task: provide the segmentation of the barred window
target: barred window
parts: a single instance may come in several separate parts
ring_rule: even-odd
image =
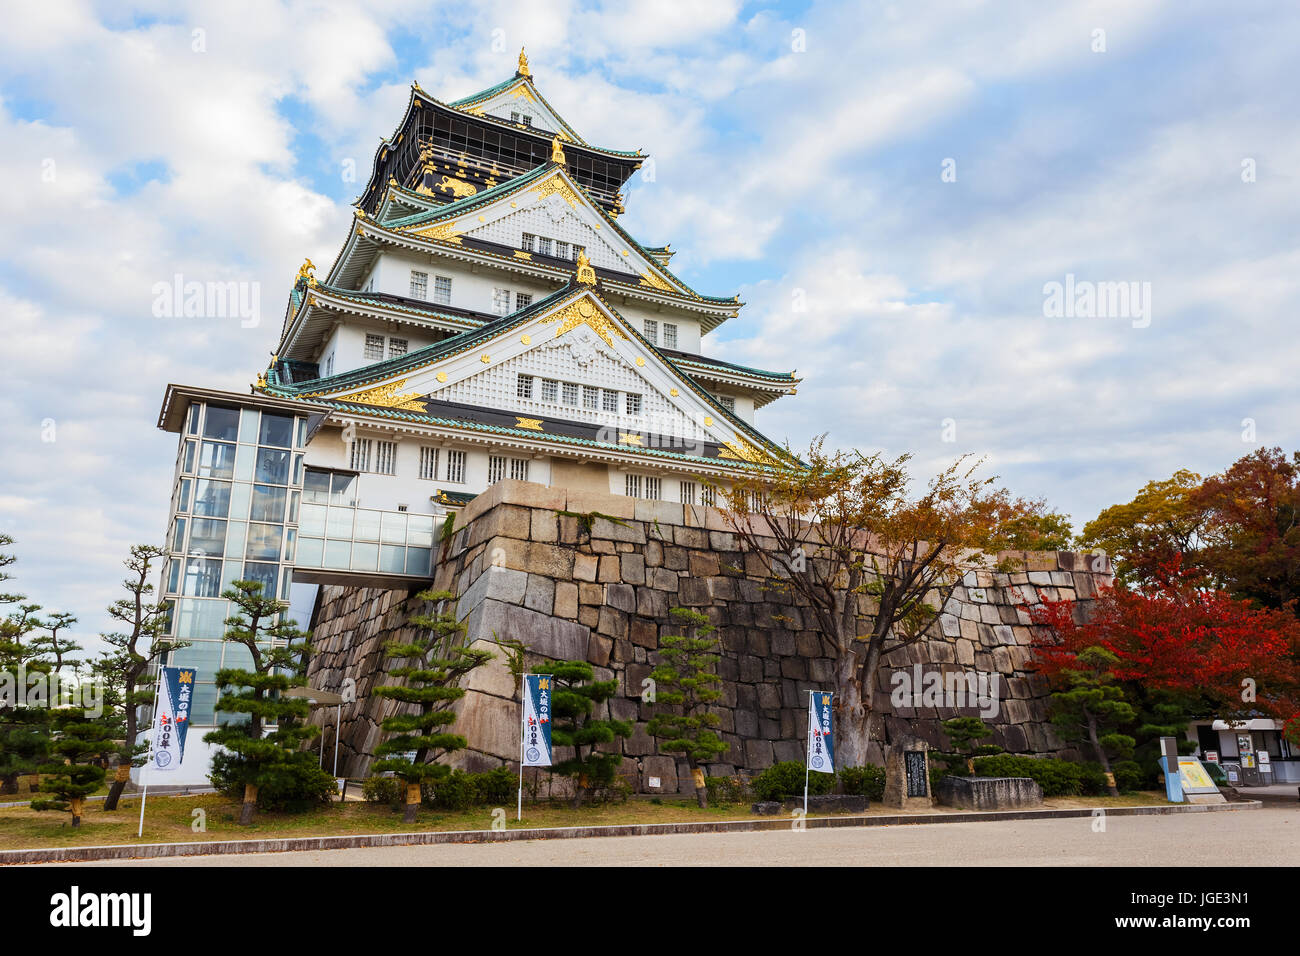
[[[542,379],[541,400],[555,403],[558,399],[558,390],[559,384],[558,380]]]
[[[448,277],[437,276],[435,279],[435,284],[433,302],[440,304],[450,304],[452,279]]]
[[[652,344],[659,345],[658,332],[658,322],[655,320],[646,319],[643,323],[644,334],[647,340]]]
[[[446,480],[450,482],[463,483],[465,479],[466,451],[449,450],[447,460],[447,471]]]
[[[533,398],[533,385],[534,377],[530,375],[519,374],[517,378],[517,388],[516,393],[518,398],[529,399]]]
[[[493,290],[493,298],[492,309],[495,314],[500,315],[505,315],[509,313],[510,307],[511,294],[509,289],[497,288]]]
[[[679,484],[680,488],[679,497],[680,503],[694,505],[696,502],[696,486],[695,482],[682,480]]]
[[[523,233],[522,235],[521,246],[524,251],[530,252],[534,251],[536,238],[533,234]]]
[[[565,382],[563,385],[563,404],[571,406],[578,406],[579,385],[573,383]]]
[[[716,395],[718,401],[727,411],[735,413],[735,398],[732,396],[720,395]]]
[[[384,359],[384,338],[382,335],[370,334],[365,335],[364,357],[368,360],[376,361]]]
[[[437,479],[439,455],[439,449],[430,447],[421,447],[420,452],[419,477],[422,479],[433,480]]]
[[[570,258],[569,251],[569,243],[560,240],[556,240],[555,249],[555,255],[559,258]]]
[[[678,325],[671,323],[663,323],[663,346],[667,348],[676,349],[678,344]]]
[[[701,504],[710,507],[714,507],[716,503],[716,489],[711,486],[705,485],[700,488],[700,496]]]
[[[376,445],[375,466],[374,473],[378,474],[391,475],[395,474],[395,467],[397,443],[388,441],[377,441]]]
[[[529,459],[511,459],[510,466],[511,479],[523,481],[528,481],[529,465]]]
[[[350,463],[352,469],[361,472],[369,472],[371,459],[372,443],[370,439],[355,439],[352,444]]]
[[[494,484],[502,480],[505,476],[505,471],[506,459],[501,456],[489,456],[488,485]]]
[[[428,299],[428,273],[414,270],[410,272],[410,297],[418,299]]]
[[[409,346],[408,340],[404,338],[394,338],[389,339],[388,343],[389,349],[389,357],[393,357],[407,354]]]
[[[519,292],[515,296],[515,306],[516,310],[522,309],[531,304],[533,298],[532,294]]]
[[[626,396],[626,414],[630,416],[639,416],[642,411],[642,395],[635,393],[628,393]]]
[[[604,389],[602,392],[602,407],[604,411],[611,412],[618,412],[618,392],[615,390]]]
[[[629,497],[640,498],[642,489],[642,475],[628,474],[625,477],[625,495]]]
[[[599,405],[599,401],[600,389],[592,386],[583,386],[583,407],[592,410],[596,410]]]
[[[548,256],[552,255],[552,239],[538,236],[537,241],[537,253]]]
[[[657,477],[647,477],[645,481],[645,497],[652,500],[661,500],[661,478]]]

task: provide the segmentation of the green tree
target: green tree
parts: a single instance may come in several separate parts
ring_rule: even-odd
[[[660,739],[659,749],[665,753],[684,754],[692,773],[692,780],[698,805],[707,808],[707,791],[700,765],[709,763],[726,751],[729,745],[720,739],[715,730],[720,722],[720,717],[709,708],[723,696],[717,686],[722,680],[714,671],[720,658],[717,639],[712,636],[717,629],[703,613],[680,607],[670,609],[669,613],[674,622],[684,629],[694,631],[694,635],[664,635],[659,642],[659,655],[662,661],[649,675],[654,682],[656,713],[647,726],[647,734]]]
[[[336,789],[333,779],[300,744],[319,733],[319,728],[303,722],[309,711],[309,701],[282,695],[289,687],[304,686],[303,650],[309,636],[283,617],[287,604],[263,596],[260,581],[237,581],[221,596],[235,604],[238,612],[226,620],[225,641],[246,648],[251,668],[223,668],[216,673],[219,712],[248,716],[246,720],[228,721],[204,737],[205,741],[218,744],[226,751],[214,755],[211,778],[218,789],[237,792],[242,787],[241,825],[251,824],[260,797],[266,806],[298,794],[306,801],[317,801]]]
[[[1106,772],[1108,787],[1112,796],[1119,796],[1111,765],[1111,758],[1131,759],[1135,745],[1134,737],[1119,732],[1119,728],[1133,723],[1137,715],[1132,705],[1126,700],[1123,688],[1116,683],[1113,669],[1119,662],[1119,657],[1103,647],[1093,646],[1080,651],[1075,658],[1075,666],[1059,672],[1058,679],[1065,685],[1051,694],[1052,723],[1059,727],[1067,739],[1086,743]]]
[[[115,750],[111,735],[111,723],[102,716],[95,717],[78,708],[65,707],[52,711],[54,738],[50,748],[51,756],[58,759],[47,762],[40,767],[43,777],[40,784],[40,792],[53,794],[53,799],[33,798],[31,808],[38,811],[71,811],[73,827],[81,826],[85,797],[95,792],[105,779],[104,759]]]
[[[492,652],[462,647],[465,629],[453,612],[455,596],[445,591],[427,591],[418,595],[422,600],[439,604],[433,615],[412,615],[411,622],[424,633],[407,643],[396,641],[385,644],[387,660],[406,662],[388,669],[390,676],[404,679],[404,685],[387,685],[375,688],[372,695],[409,705],[407,712],[392,715],[381,722],[381,728],[390,736],[374,750],[379,759],[371,766],[374,773],[391,772],[405,784],[404,822],[414,822],[421,797],[421,785],[429,782],[435,785],[449,776],[452,768],[436,760],[468,746],[465,736],[449,732],[456,718],[452,705],[466,694],[460,683],[466,674],[494,659]]]
[[[167,554],[163,549],[149,545],[134,545],[124,563],[129,572],[122,584],[128,596],[116,600],[108,609],[109,616],[124,625],[128,630],[100,635],[112,650],[105,653],[95,665],[95,672],[104,682],[120,726],[116,773],[105,802],[105,811],[115,810],[128,780],[131,766],[142,766],[146,759],[147,742],[139,742],[139,710],[152,702],[159,665],[169,651],[189,646],[188,642],[170,640],[165,636],[169,622],[168,606],[152,600],[154,586],[150,582],[156,563]]]
[[[42,653],[50,656],[53,670],[60,673],[67,664],[72,663],[75,671],[76,664],[69,659],[70,655],[84,648],[60,633],[78,622],[76,615],[66,612],[56,612],[35,623],[35,627],[46,632],[36,636],[31,643]]]
[[[573,748],[573,755],[554,765],[553,772],[571,779],[574,787],[572,807],[579,808],[588,792],[611,785],[621,761],[620,752],[600,752],[599,746],[632,735],[633,722],[595,716],[596,706],[609,700],[617,691],[617,680],[594,681],[594,668],[586,661],[565,661],[553,665],[551,672],[554,681],[552,699],[552,741],[554,745]]]
[[[974,774],[973,761],[976,756],[987,756],[1002,752],[1002,748],[995,745],[977,745],[976,741],[988,738],[993,735],[993,730],[978,717],[964,716],[946,720],[942,726],[954,749],[954,753],[937,753],[936,757],[947,766],[950,773],[954,767],[963,766],[967,773]]]
[[[33,604],[27,604],[0,620],[0,682],[6,695],[12,693],[15,699],[5,701],[5,706],[0,706],[0,794],[18,793],[20,777],[36,774],[48,754],[50,709],[46,706],[18,706],[27,700],[27,677],[32,673],[49,674],[50,667],[41,653],[24,638],[36,625],[34,614],[41,608]],[[8,551],[0,550],[0,586],[14,577],[5,569],[13,565],[17,557]],[[0,593],[0,604],[17,604],[25,600],[25,596],[17,593]],[[0,549],[12,547],[13,539],[8,535],[0,533]]]

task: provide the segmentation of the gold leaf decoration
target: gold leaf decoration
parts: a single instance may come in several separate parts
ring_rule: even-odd
[[[461,244],[461,238],[455,227],[455,221],[436,224],[412,231],[413,235],[454,244]]]
[[[535,187],[538,193],[538,199],[543,200],[553,194],[560,196],[576,209],[578,202],[577,196],[557,170],[549,179]]]
[[[638,433],[629,433],[619,432],[618,443],[638,447],[643,447],[642,435]]]
[[[639,284],[664,291],[675,291],[672,286],[660,277],[652,273],[640,273],[641,280]]]
[[[542,421],[539,419],[527,418],[516,416],[517,423],[516,427],[523,429],[538,430],[543,430]]]
[[[741,460],[758,464],[771,464],[773,460],[771,456],[737,436],[733,441],[722,443],[718,457],[735,460]]]
[[[546,323],[559,322],[555,337],[559,337],[580,325],[587,325],[609,345],[613,347],[613,335],[625,340],[629,337],[619,326],[608,318],[596,305],[589,295],[585,295],[560,311],[544,319]]]
[[[336,400],[423,413],[427,411],[427,406],[418,393],[399,394],[406,385],[406,379],[397,381],[361,392],[339,397]]]

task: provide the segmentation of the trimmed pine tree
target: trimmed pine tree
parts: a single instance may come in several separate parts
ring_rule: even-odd
[[[699,807],[707,808],[707,794],[701,764],[709,763],[726,751],[729,745],[720,739],[715,730],[721,720],[709,707],[723,697],[717,686],[722,680],[714,671],[720,658],[717,639],[712,636],[717,629],[703,613],[679,607],[670,609],[669,614],[676,624],[694,635],[666,635],[659,639],[659,654],[662,661],[650,674],[654,683],[656,713],[647,726],[647,734],[660,739],[659,748],[663,753],[684,755],[691,770],[692,782]]]
[[[283,691],[306,684],[303,676],[308,634],[298,629],[295,622],[282,618],[288,604],[262,596],[262,583],[254,581],[237,581],[221,596],[235,604],[239,612],[226,620],[225,641],[246,648],[252,668],[222,668],[214,677],[220,693],[216,707],[219,713],[247,715],[247,720],[226,722],[203,738],[225,749],[214,756],[210,780],[221,790],[239,792],[242,787],[241,825],[251,824],[260,798],[264,805],[292,805],[325,801],[336,788],[335,781],[300,744],[320,733],[320,728],[303,722],[310,710],[307,699],[284,697]]]
[[[571,778],[574,789],[572,805],[576,810],[591,791],[611,785],[621,761],[619,752],[602,752],[598,747],[632,735],[633,722],[595,716],[595,709],[617,693],[617,680],[593,681],[594,669],[590,663],[583,661],[567,661],[554,664],[550,670],[553,678],[552,709],[552,742],[556,746],[573,748],[573,756],[554,765],[553,773]]]
[[[403,679],[405,684],[376,687],[371,694],[408,705],[407,711],[384,718],[380,727],[390,736],[374,750],[381,759],[372,764],[373,773],[391,772],[405,784],[404,822],[414,823],[421,798],[422,784],[436,784],[450,774],[451,768],[437,759],[467,747],[466,737],[449,731],[456,718],[452,706],[466,694],[460,683],[467,674],[495,658],[490,651],[470,649],[461,645],[466,630],[453,613],[455,595],[445,591],[423,591],[418,598],[440,605],[434,615],[413,615],[409,622],[423,632],[406,644],[397,640],[384,645],[388,662],[405,662],[388,668],[388,675]]]
[[[60,708],[53,711],[51,721],[55,736],[49,748],[53,759],[41,765],[40,792],[53,794],[53,798],[32,798],[32,810],[43,811],[71,811],[73,828],[81,825],[85,797],[95,792],[105,779],[106,771],[103,764],[115,749],[111,720],[104,717],[93,718],[79,708]]]

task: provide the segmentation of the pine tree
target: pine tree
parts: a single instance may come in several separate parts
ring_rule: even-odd
[[[235,604],[239,613],[227,619],[224,640],[246,648],[253,668],[222,668],[215,677],[220,694],[217,704],[218,712],[249,715],[245,722],[227,722],[205,736],[205,741],[222,745],[226,752],[214,755],[211,780],[220,789],[243,791],[240,825],[251,824],[261,794],[264,804],[292,793],[313,801],[336,788],[332,777],[318,766],[310,753],[299,749],[301,743],[319,734],[319,728],[302,722],[310,710],[307,699],[283,697],[283,691],[305,684],[302,652],[308,635],[283,616],[288,604],[262,596],[261,582],[237,581],[221,596]]]
[[[495,657],[487,650],[472,650],[461,645],[466,627],[458,621],[451,609],[455,596],[447,591],[429,591],[419,594],[419,599],[441,605],[434,615],[413,615],[409,622],[425,633],[406,643],[395,641],[385,644],[387,660],[406,662],[388,669],[390,676],[404,679],[404,685],[386,685],[373,689],[372,695],[409,705],[411,709],[384,719],[380,727],[390,736],[374,750],[379,759],[372,766],[373,773],[391,772],[405,784],[404,821],[411,824],[416,818],[423,783],[435,784],[449,775],[452,768],[435,761],[468,745],[465,737],[448,731],[457,718],[451,707],[466,693],[459,685],[464,676]]]
[[[46,632],[35,637],[32,642],[33,646],[51,658],[52,667],[55,672],[61,672],[66,665],[72,664],[75,671],[76,663],[68,659],[70,655],[84,648],[60,633],[78,622],[78,618],[73,614],[66,612],[58,612],[48,616],[41,621],[35,622],[35,627]]]
[[[36,774],[48,755],[50,708],[18,706],[27,699],[26,677],[33,673],[48,674],[50,667],[41,654],[24,638],[35,626],[34,612],[41,610],[38,605],[26,604],[0,621],[0,679],[16,698],[0,708],[0,794],[17,794],[21,776]],[[13,576],[5,570],[17,560],[13,554],[0,550],[0,587]],[[0,604],[17,604],[25,600],[25,596],[17,593],[0,593]],[[0,534],[0,549],[10,547],[14,540],[8,535]]]
[[[1125,698],[1124,690],[1115,683],[1113,669],[1121,660],[1105,648],[1094,646],[1080,651],[1075,658],[1075,666],[1058,674],[1067,686],[1051,694],[1052,723],[1059,727],[1067,739],[1086,742],[1101,764],[1107,776],[1108,788],[1112,796],[1119,796],[1111,764],[1111,756],[1123,759],[1131,758],[1135,744],[1134,738],[1119,732],[1117,728],[1133,723],[1137,714]]]
[[[169,651],[189,646],[189,642],[173,641],[164,637],[169,623],[167,605],[151,602],[154,586],[149,581],[155,565],[166,553],[163,549],[148,545],[134,545],[124,563],[129,573],[123,584],[128,596],[117,600],[107,609],[111,618],[124,624],[130,631],[102,634],[101,638],[113,648],[96,663],[95,670],[112,692],[111,703],[119,721],[121,746],[117,749],[117,769],[104,805],[106,811],[116,810],[132,766],[142,766],[146,759],[147,742],[137,742],[139,735],[138,717],[141,708],[149,705],[154,697],[157,666]]]
[[[72,812],[72,826],[80,827],[85,797],[95,792],[105,779],[106,771],[102,761],[115,750],[111,721],[102,716],[94,717],[75,707],[63,707],[52,712],[52,722],[55,733],[50,749],[53,759],[39,767],[43,777],[40,783],[40,792],[54,794],[53,799],[33,798],[31,808],[38,811],[60,810]]]
[[[553,773],[572,778],[574,790],[572,804],[576,810],[590,791],[611,785],[622,759],[618,752],[601,752],[598,747],[632,735],[632,722],[594,716],[596,706],[604,703],[617,692],[617,680],[593,681],[594,669],[590,663],[583,661],[567,661],[554,664],[550,672],[554,681],[552,699],[552,741],[554,745],[573,748],[573,756],[554,765]]]
[[[714,669],[720,659],[717,639],[712,636],[716,628],[703,613],[684,608],[672,608],[669,612],[674,622],[686,630],[693,630],[696,636],[666,635],[659,640],[659,655],[663,661],[650,673],[655,687],[655,704],[657,708],[667,706],[675,710],[657,712],[647,725],[647,734],[662,739],[658,747],[663,753],[683,753],[690,768],[697,801],[701,808],[707,808],[707,791],[699,765],[709,763],[726,751],[729,745],[720,739],[714,729],[720,724],[720,717],[708,708],[723,697],[716,685],[722,681]]]
[[[935,753],[936,757],[945,764],[950,773],[954,767],[962,766],[968,774],[974,774],[973,761],[974,757],[1000,753],[1003,749],[995,745],[975,745],[975,741],[987,738],[993,735],[993,730],[978,717],[967,716],[953,718],[944,722],[942,726],[944,732],[949,738],[954,749],[954,753]]]

